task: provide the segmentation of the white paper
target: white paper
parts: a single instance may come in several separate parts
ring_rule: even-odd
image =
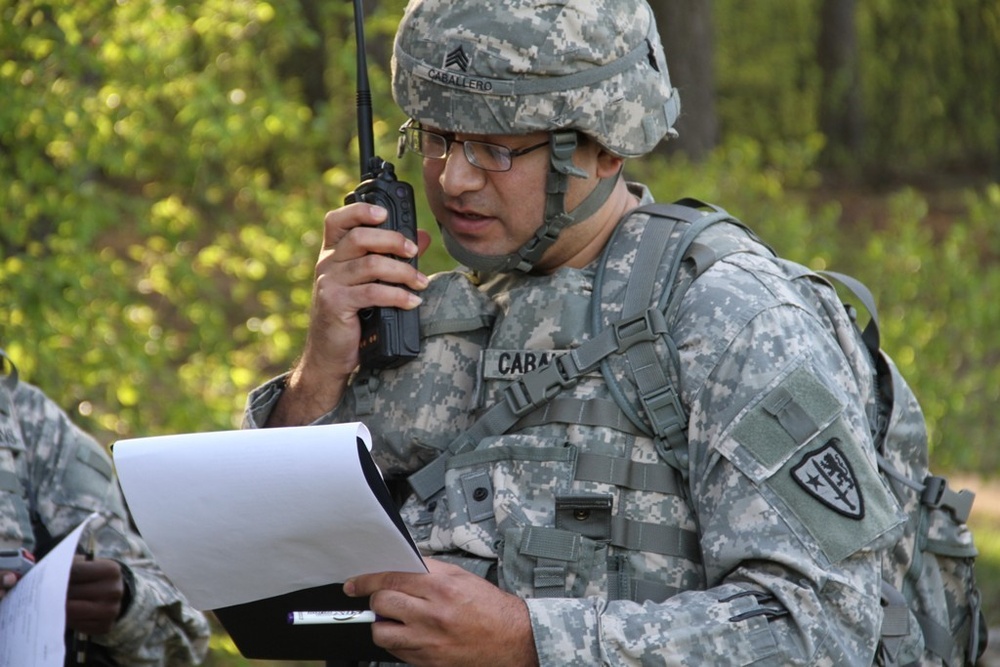
[[[66,626],[66,602],[70,570],[80,537],[87,523],[97,515],[93,514],[57,545],[23,577],[15,585],[0,602],[0,667],[63,667],[65,655],[64,633]]]
[[[372,446],[368,429],[359,422],[342,424],[160,436],[120,441],[113,445],[113,456],[124,495],[136,523],[159,565],[196,608],[206,610],[254,601],[320,585],[342,582],[354,575],[383,571],[426,572],[421,558],[372,493],[361,468],[357,438]]]

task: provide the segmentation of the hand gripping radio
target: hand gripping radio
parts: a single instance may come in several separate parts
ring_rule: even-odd
[[[393,165],[374,155],[371,95],[368,81],[361,0],[354,0],[357,55],[357,109],[361,183],[345,199],[345,203],[365,202],[383,207],[388,211],[387,219],[378,228],[400,232],[416,244],[417,223],[413,188],[407,183],[397,180]],[[384,307],[373,307],[360,311],[361,337],[359,346],[360,362],[363,367],[380,369],[395,367],[416,357],[420,352],[419,311]],[[396,258],[417,267],[416,257],[408,259]]]

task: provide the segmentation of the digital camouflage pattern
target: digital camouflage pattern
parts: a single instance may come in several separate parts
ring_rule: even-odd
[[[95,440],[80,430],[58,406],[35,387],[17,380],[16,370],[7,362],[10,373],[0,377],[0,548],[26,548],[40,555],[95,511],[100,515],[94,522],[95,557],[114,559],[126,566],[133,576],[131,603],[109,634],[90,637],[94,644],[105,647],[117,664],[133,666],[180,666],[200,663],[207,652],[210,629],[204,616],[191,607],[150,558],[150,554],[142,539],[130,529],[123,499],[117,487],[110,458]],[[7,360],[0,350],[0,365]]]
[[[664,463],[654,443],[618,414],[603,377],[596,371],[502,434],[448,460],[445,492],[425,503],[411,496],[401,512],[424,553],[465,565],[528,601],[540,665],[860,665],[873,663],[883,614],[879,602],[881,549],[899,538],[902,516],[878,476],[864,408],[873,390],[869,375],[857,375],[822,316],[794,285],[788,267],[759,245],[719,262],[695,281],[683,301],[673,335],[681,352],[681,398],[691,417],[682,475]],[[322,422],[362,420],[371,428],[376,459],[397,481],[420,467],[494,401],[511,379],[535,364],[573,348],[589,336],[589,301],[596,265],[581,270],[564,268],[549,276],[445,274],[431,282],[420,315],[455,322],[491,322],[483,348],[484,332],[436,322],[423,341],[436,371],[425,378],[421,357],[398,370],[358,374],[343,403]],[[842,490],[852,489],[864,500],[864,516],[844,516],[794,480],[793,470],[809,460],[841,473]],[[249,428],[263,423],[280,392],[281,377],[252,393],[245,420]],[[785,397],[812,431],[774,429],[766,417]],[[611,269],[620,282],[632,268],[627,257],[620,257]],[[431,429],[428,409],[448,418]],[[646,218],[634,215],[628,223],[640,229]]]
[[[652,12],[644,0],[568,0],[542,3],[534,0],[455,2],[451,0],[421,0],[409,3],[397,34],[392,64],[394,99],[413,120],[449,131],[483,134],[520,134],[569,128],[584,132],[621,157],[648,153],[671,129],[680,110],[678,92],[671,87],[667,66]]]
[[[341,404],[318,422],[364,421],[372,432],[374,457],[397,492],[414,485],[400,512],[423,553],[459,564],[527,601],[540,665],[862,665],[914,659],[930,665],[916,623],[894,636],[890,652],[881,643],[883,565],[906,528],[904,515],[879,471],[868,407],[875,404],[873,365],[834,289],[803,267],[781,260],[736,225],[720,224],[697,238],[717,259],[695,278],[668,318],[679,360],[672,377],[688,420],[686,442],[665,443],[646,436],[635,386],[612,390],[611,379],[650,374],[671,351],[658,339],[651,358],[612,354],[601,369],[549,386],[533,375],[527,392],[563,387],[512,425],[490,408],[519,400],[505,391],[526,374],[580,348],[592,334],[598,305],[607,322],[616,320],[649,216],[639,212],[619,223],[625,240],[603,265],[530,275],[543,245],[498,257],[472,254],[444,237],[450,253],[476,271],[437,275],[422,294],[422,356],[397,370],[356,372]],[[396,36],[393,58],[393,93],[398,104],[415,121],[452,133],[514,135],[540,131],[551,132],[545,217],[535,236],[550,241],[565,227],[592,214],[567,212],[561,197],[569,172],[563,142],[585,132],[620,157],[643,155],[669,133],[679,111],[651,11],[643,0],[482,1],[411,0]],[[283,376],[251,392],[244,420],[248,428],[264,424],[283,387]],[[654,297],[665,290],[666,261],[655,273]],[[635,186],[642,203],[652,202],[647,190]]]
[[[911,609],[920,615],[922,624],[930,627],[936,650],[946,655],[950,665],[965,664],[985,649],[986,633],[985,620],[981,615],[981,597],[975,581],[974,561],[978,553],[964,516],[955,516],[947,506],[931,507],[922,502],[922,494],[894,479],[893,489],[908,518],[902,540],[883,558],[883,579],[905,594]],[[887,356],[894,399],[893,412],[888,418],[884,455],[893,469],[913,480],[924,480],[929,474],[927,436],[924,417],[915,396],[893,362]],[[909,658],[923,658],[919,650],[901,646],[899,662],[905,664]],[[920,664],[938,664],[926,659]]]
[[[454,272],[431,276],[431,286],[421,294],[423,301],[420,312],[421,333],[421,364],[408,364],[376,374],[366,373],[355,378],[351,385],[351,400],[360,414],[379,415],[380,422],[406,421],[408,429],[390,429],[382,434],[383,457],[379,462],[385,474],[403,475],[430,461],[455,437],[471,425],[475,399],[480,350],[484,347],[496,316],[496,307],[476,289],[469,274]],[[405,395],[405,401],[394,400]]]

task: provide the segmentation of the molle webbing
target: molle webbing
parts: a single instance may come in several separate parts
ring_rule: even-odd
[[[616,457],[587,452],[580,452],[577,457],[577,462],[575,476],[577,480],[611,484],[633,490],[650,491],[677,496],[682,495],[679,482],[674,470],[661,462],[653,463],[643,463],[620,457]]]
[[[583,536],[577,532],[555,528],[528,526],[523,532],[518,550],[519,554],[537,559],[533,568],[532,583],[536,595],[540,597],[565,595],[568,564],[580,559]],[[626,550],[656,553],[701,563],[701,553],[697,533],[675,527],[631,520],[613,515],[611,523],[610,545]],[[660,602],[676,592],[673,588],[657,582],[632,579],[627,573],[625,564],[612,557],[608,562],[611,599],[656,600]]]
[[[653,340],[666,334],[666,324],[661,314],[652,307],[632,318],[626,318],[603,330],[596,336],[583,342],[580,346],[557,358],[547,365],[525,374],[504,388],[502,399],[492,406],[465,432],[452,441],[446,450],[433,461],[410,476],[408,480],[415,493],[425,501],[444,488],[444,476],[447,458],[471,450],[484,438],[505,433],[523,417],[551,400],[562,390],[575,385],[583,375],[597,368],[603,358],[611,354],[624,351],[638,342]]]
[[[641,435],[641,431],[636,428],[614,401],[603,399],[584,399],[555,397],[541,407],[520,418],[512,428],[518,430],[531,426],[558,423],[609,428],[633,435]]]
[[[647,601],[658,603],[662,602],[680,593],[681,589],[657,581],[635,578],[630,575],[626,557],[621,555],[613,555],[608,557],[607,568],[607,596],[609,600],[619,600],[626,599],[641,603]]]
[[[447,319],[427,322],[421,319],[420,332],[421,338],[450,334],[467,332],[491,328],[495,319],[493,315],[482,314],[472,317],[461,319]]]
[[[633,551],[644,551],[701,562],[701,554],[697,533],[672,526],[638,521],[611,516],[611,533],[609,543],[614,546]],[[524,529],[519,550],[521,554],[549,561],[561,561],[570,562],[578,559],[583,537],[580,533],[569,530],[529,526]]]

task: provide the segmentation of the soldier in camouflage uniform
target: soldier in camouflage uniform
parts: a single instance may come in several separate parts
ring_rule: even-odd
[[[720,225],[714,239],[746,246],[699,275],[682,299],[671,334],[679,352],[679,397],[690,417],[685,445],[671,448],[624,419],[600,371],[594,370],[507,429],[463,443],[466,431],[522,374],[572,352],[590,335],[590,298],[602,248],[619,224],[641,230],[649,216],[628,212],[653,200],[647,189],[620,176],[624,159],[648,153],[671,129],[679,111],[651,10],[643,0],[481,1],[411,0],[396,36],[393,63],[393,96],[411,119],[402,130],[404,147],[423,156],[424,190],[449,251],[465,267],[428,278],[391,256],[413,257],[430,241],[422,231],[416,245],[397,233],[374,229],[386,212],[359,202],[328,213],[314,285],[311,325],[304,352],[293,369],[252,392],[245,419],[248,427],[364,421],[372,431],[376,458],[387,479],[411,482],[401,512],[428,562],[429,574],[378,573],[345,583],[348,594],[370,595],[373,610],[390,620],[373,624],[374,641],[413,665],[867,665],[876,660],[881,622],[879,551],[899,536],[902,515],[879,478],[865,409],[873,394],[868,356],[860,345],[830,335],[852,328],[830,289],[830,313],[798,291],[772,254],[733,225]],[[416,361],[381,371],[358,368],[359,310],[373,306],[420,308],[422,352]],[[844,494],[829,497],[810,489],[820,458],[842,472]],[[604,282],[627,280],[634,257],[610,257]],[[919,637],[909,637],[911,655],[920,652]],[[430,483],[420,473],[441,463]]]
[[[192,608],[154,563],[142,539],[130,528],[123,499],[113,476],[111,460],[97,442],[74,425],[66,414],[37,388],[18,380],[16,369],[0,349],[0,369],[9,371],[0,378],[0,549],[25,549],[39,558],[95,511],[99,514],[85,531],[80,546],[94,545],[92,560],[78,555],[72,565],[67,596],[67,640],[72,640],[74,632],[87,634],[86,665],[173,666],[200,664],[208,649],[209,627],[204,615]],[[14,572],[0,572],[0,599],[19,580]],[[76,664],[77,653],[67,648],[66,664]]]

